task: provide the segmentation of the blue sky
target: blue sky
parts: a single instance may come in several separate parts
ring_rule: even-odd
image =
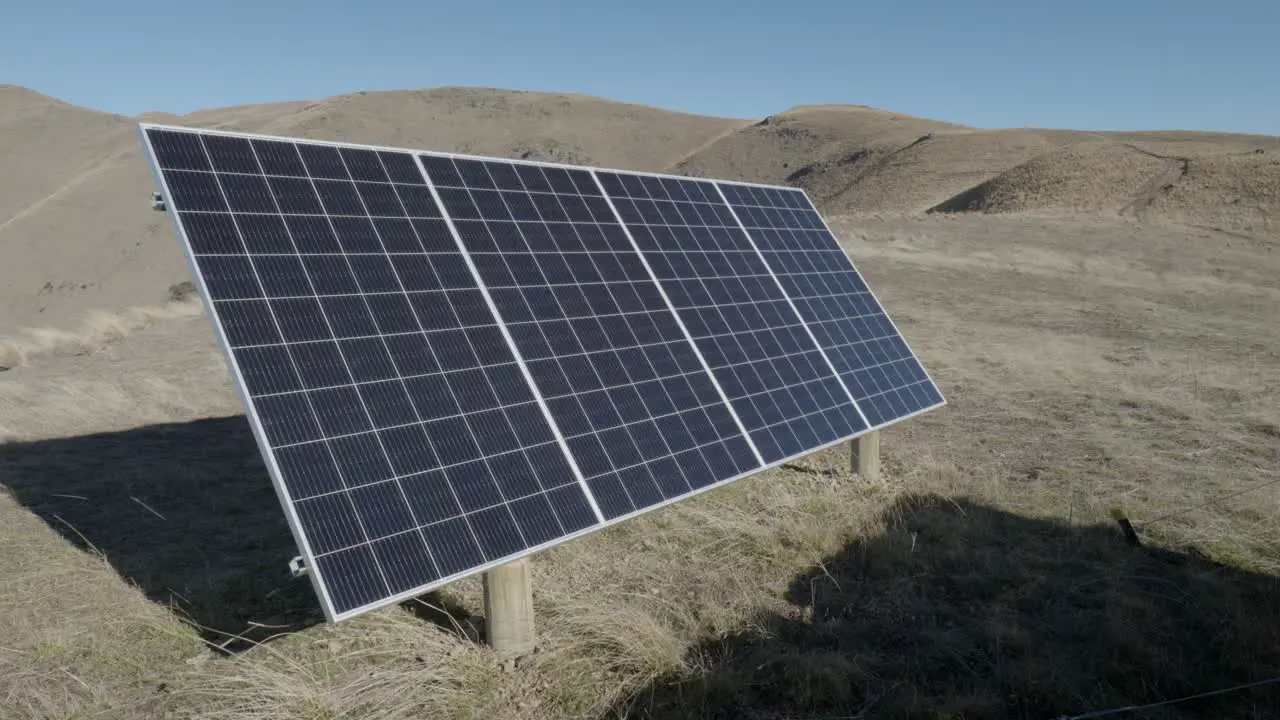
[[[624,3],[542,0],[411,2],[407,0],[162,2],[62,0],[0,2],[0,82],[22,85],[82,105],[131,115],[151,110],[178,112],[228,105],[316,98],[352,91],[463,85],[578,92],[685,111],[756,118],[803,103],[861,104],[983,127],[1039,126],[1090,129],[1201,129],[1280,134],[1280,1],[1269,0],[1193,0],[1010,2],[992,0],[876,2],[650,0]]]

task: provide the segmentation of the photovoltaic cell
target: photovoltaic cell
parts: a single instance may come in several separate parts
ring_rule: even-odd
[[[746,441],[674,316],[588,171],[421,155],[425,168],[550,411],[605,517],[609,520],[670,500],[760,467]]]
[[[783,188],[717,183],[737,217],[755,241],[772,273],[777,277],[872,426],[877,427],[943,404],[942,396],[803,191]]]
[[[711,182],[602,171],[596,173],[636,242],[766,463],[772,463],[853,435],[867,428],[846,391],[842,388],[801,321]]]
[[[146,134],[198,272],[256,418],[326,592],[332,616],[340,616],[597,524],[597,518],[533,396],[411,154],[150,128]]]

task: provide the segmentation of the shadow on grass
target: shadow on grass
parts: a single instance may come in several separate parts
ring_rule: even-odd
[[[400,606],[418,619],[435,625],[441,629],[469,642],[480,643],[485,636],[485,618],[472,612],[472,610],[444,592],[438,590],[402,602]]]
[[[201,628],[208,641],[222,645],[232,634],[255,640],[322,622],[324,617],[308,580],[291,578],[286,565],[298,552],[245,417],[241,415],[44,441],[0,445],[0,485],[7,486],[19,501],[76,546],[88,550],[90,542],[121,575],[141,588],[152,600],[164,604]],[[233,640],[224,648],[234,652],[249,643]]]
[[[691,676],[663,678],[629,698],[612,714],[640,718],[803,718],[807,717],[1048,718],[1190,695],[1280,675],[1280,582],[1275,578],[1213,563],[1193,551],[1173,552],[1128,546],[1114,526],[1077,527],[1019,516],[970,502],[927,496],[901,502],[887,514],[885,534],[851,546],[794,579],[787,594],[794,612],[760,618],[749,630],[701,644],[691,652],[690,664],[702,669]],[[1280,718],[1280,688],[1274,685],[1116,717],[1133,718]]]

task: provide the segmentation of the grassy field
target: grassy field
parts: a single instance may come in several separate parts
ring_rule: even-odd
[[[1280,484],[1214,500],[1280,478],[1280,243],[1210,230],[1145,226],[1126,221],[1022,217],[838,218],[835,227],[950,401],[948,407],[888,430],[883,438],[884,478],[873,485],[849,476],[847,448],[833,449],[540,555],[533,562],[540,651],[508,673],[474,639],[483,628],[478,580],[334,627],[324,626],[308,583],[287,578],[293,545],[205,320],[178,311],[79,343],[55,342],[0,378],[0,549],[0,718],[686,718],[1046,718],[1182,696],[1280,675]],[[1280,689],[1274,685],[1122,716],[1148,718],[1267,718],[1280,716]],[[1126,545],[1109,513],[1118,506],[1137,524],[1144,547]]]

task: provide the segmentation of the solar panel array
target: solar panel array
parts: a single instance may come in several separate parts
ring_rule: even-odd
[[[781,188],[178,128],[143,124],[142,136],[243,398],[252,425],[327,616],[334,621],[380,607],[942,404],[943,399],[802,191]]]

